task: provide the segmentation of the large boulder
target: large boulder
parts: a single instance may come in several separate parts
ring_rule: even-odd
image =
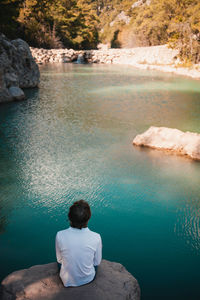
[[[139,146],[144,146],[158,149],[163,150],[168,150],[182,155],[186,155],[195,160],[200,160],[200,134],[196,133],[188,132],[183,132],[177,129],[168,128],[164,127],[151,127],[142,134],[136,136],[133,141],[133,144]]]
[[[17,98],[15,95],[17,90],[8,89],[12,87],[23,88],[37,87],[39,83],[39,78],[40,76],[39,69],[32,55],[28,45],[24,40],[18,39],[11,41],[6,38],[4,34],[0,34],[0,103],[15,100],[21,100],[25,98],[24,92],[18,89]],[[21,94],[20,97],[18,96],[20,91]],[[11,94],[10,91],[15,91]]]
[[[85,286],[65,288],[62,283],[59,277],[57,263],[50,263],[50,264],[34,266],[30,268],[14,272],[6,277],[2,282],[1,293],[1,300],[81,300],[140,300],[140,288],[137,281],[121,264],[104,260],[103,260],[98,269],[95,279],[90,283]]]

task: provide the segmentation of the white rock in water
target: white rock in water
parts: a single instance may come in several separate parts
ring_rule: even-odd
[[[22,89],[18,87],[14,86],[13,86],[8,89],[10,94],[13,98],[14,100],[18,100],[19,101],[25,99],[25,95]]]
[[[103,260],[98,268],[96,278],[90,283],[79,287],[67,288],[64,287],[59,277],[57,263],[50,263],[50,264],[34,266],[30,268],[14,272],[6,277],[2,282],[2,286],[0,298],[2,300],[70,300],[127,300],[125,299],[134,300],[140,300],[140,288],[136,279],[120,264]]]
[[[200,134],[196,133],[188,132],[183,132],[177,129],[168,128],[164,127],[151,127],[142,134],[136,136],[133,141],[133,144],[139,146],[145,146],[158,149],[165,150],[169,150],[175,152],[179,154],[186,155],[193,159],[200,160]]]

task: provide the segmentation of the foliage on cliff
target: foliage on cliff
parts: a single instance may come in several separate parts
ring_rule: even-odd
[[[108,10],[107,15],[111,18],[102,19],[103,25],[103,29],[101,32],[100,38],[106,43],[117,44],[115,45],[123,47],[146,46],[159,45],[167,43],[172,47],[180,49],[180,59],[195,62],[200,62],[200,4],[199,0],[143,0],[135,1],[134,3],[128,0],[118,2],[114,10],[110,9]],[[127,19],[119,19],[120,12],[125,11]]]
[[[20,36],[28,41],[30,45],[49,48],[53,47],[55,48],[64,46],[79,49],[95,48],[99,42],[107,43],[114,47],[129,47],[158,45],[167,43],[172,47],[179,48],[182,60],[196,62],[200,62],[200,4],[199,0],[105,0],[1,0],[0,5],[0,30],[10,37],[14,35]]]
[[[67,47],[72,47],[77,49],[82,48],[86,49],[89,48],[95,48],[98,41],[98,32],[97,27],[98,23],[96,11],[96,4],[91,0],[29,0],[3,0],[0,4],[1,17],[0,22],[0,31],[8,35],[8,37],[13,37],[13,33],[25,39],[30,45],[34,46],[50,48],[56,48],[64,46]],[[3,14],[7,11],[7,15]]]

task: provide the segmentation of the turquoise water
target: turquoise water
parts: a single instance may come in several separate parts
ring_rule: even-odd
[[[157,72],[137,70],[132,67],[91,65],[76,65],[67,64],[41,67],[41,89],[26,91],[28,100],[23,102],[0,105],[0,267],[0,279],[16,269],[26,268],[32,265],[55,261],[54,240],[56,232],[68,226],[66,218],[68,207],[74,201],[81,198],[88,200],[92,208],[92,218],[89,225],[91,229],[100,233],[103,241],[103,258],[122,263],[139,281],[142,292],[142,299],[167,299],[196,300],[200,299],[200,230],[199,226],[200,206],[200,164],[184,157],[164,153],[154,150],[136,148],[132,146],[132,141],[136,134],[143,132],[151,125],[173,127],[182,130],[200,132],[200,85],[199,81]]]

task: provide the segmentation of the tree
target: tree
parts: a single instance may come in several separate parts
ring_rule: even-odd
[[[10,38],[15,38],[18,33],[19,36],[18,28],[19,30],[17,19],[19,12],[20,5],[22,1],[18,0],[1,0],[0,3],[0,31]]]

